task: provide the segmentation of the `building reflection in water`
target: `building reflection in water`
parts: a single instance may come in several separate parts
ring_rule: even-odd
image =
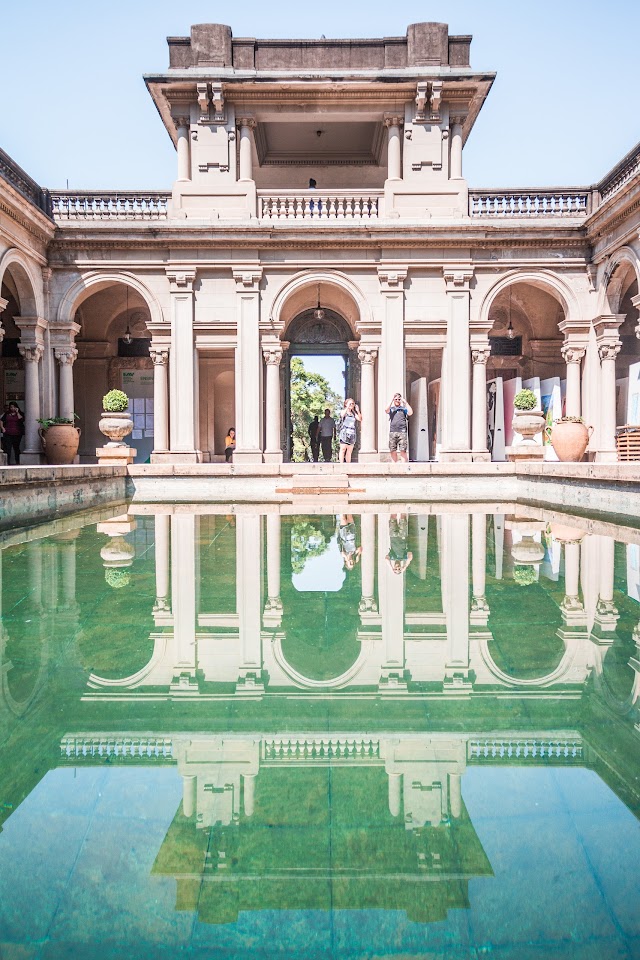
[[[7,756],[60,748],[60,765],[174,763],[183,781],[183,800],[154,863],[153,873],[178,878],[178,905],[214,922],[233,920],[239,910],[258,908],[248,889],[265,872],[281,883],[272,906],[329,906],[321,887],[299,891],[300,879],[341,878],[332,906],[390,906],[389,896],[415,920],[442,919],[451,907],[468,905],[468,879],[493,873],[463,802],[465,774],[470,765],[587,766],[596,770],[633,811],[638,813],[640,658],[637,601],[623,594],[615,570],[638,545],[638,531],[535,511],[507,515],[497,507],[476,512],[386,513],[367,509],[356,515],[287,516],[275,507],[265,514],[239,509],[228,515],[167,507],[101,518],[98,547],[78,528],[7,547],[0,555],[13,580],[24,580],[29,617],[15,618],[13,584],[3,584],[1,725]],[[126,674],[103,674],[77,652],[87,636],[78,589],[78,544],[98,551],[103,573],[124,569],[130,581],[108,579],[114,622],[101,624],[103,636],[117,628],[118,612],[139,602],[132,539],[151,527],[154,565],[147,609],[135,615],[150,619],[149,656]],[[330,798],[356,807],[347,824],[296,810],[300,792]],[[206,903],[194,878],[224,876],[236,884],[234,897],[208,893]],[[20,801],[35,784],[2,768],[3,790]],[[441,880],[442,896],[425,898],[418,885],[427,876]],[[293,828],[304,830],[305,858],[293,838]],[[283,830],[281,846],[272,843],[275,823]],[[384,880],[392,875],[399,885],[392,896]]]

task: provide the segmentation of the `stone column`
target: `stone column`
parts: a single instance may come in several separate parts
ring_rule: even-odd
[[[566,340],[561,349],[562,355],[567,367],[566,376],[566,416],[581,417],[581,364],[586,352],[585,346],[577,346]]]
[[[277,512],[269,512],[266,517],[267,557],[267,590],[268,598],[265,606],[264,617],[265,626],[275,630],[280,625],[282,616],[282,603],[280,595],[281,585],[281,515]]]
[[[450,147],[450,179],[462,179],[463,124],[460,119],[452,117]]]
[[[187,182],[191,180],[190,159],[189,126],[189,118],[186,116],[176,118],[177,141],[178,181]]]
[[[600,393],[601,413],[601,423],[599,449],[595,459],[600,462],[616,462],[618,458],[616,442],[616,359],[621,347],[621,341],[617,340],[613,342],[603,342],[599,344],[598,349],[601,365],[601,389]]]
[[[378,362],[378,451],[388,456],[389,421],[384,409],[391,400],[395,392],[405,394],[406,388],[404,335],[404,303],[405,299],[404,282],[407,276],[407,270],[379,268],[378,272],[383,307],[382,330],[382,339]]]
[[[265,462],[282,462],[283,456],[281,445],[281,407],[280,384],[280,365],[283,354],[283,344],[263,344],[262,348],[266,369],[266,442],[264,456]]]
[[[19,344],[19,350],[24,360],[25,376],[25,437],[24,450],[22,459],[27,463],[41,463],[41,447],[38,431],[39,427],[38,420],[41,416],[40,405],[39,366],[44,350],[43,344],[38,343],[33,344]]]
[[[473,347],[471,352],[472,362],[472,391],[473,395],[472,416],[472,449],[474,461],[478,460],[490,460],[490,455],[487,448],[487,403],[486,368],[490,353],[489,343]]]
[[[169,446],[169,423],[167,370],[169,358],[169,351],[168,346],[157,346],[152,343],[150,350],[150,356],[154,365],[154,448],[152,456],[158,453],[167,453]]]
[[[359,454],[359,460],[364,462],[376,459],[375,430],[376,411],[375,398],[375,362],[379,348],[366,345],[361,345],[358,350],[358,355],[361,365],[361,403],[360,407],[363,419],[361,426],[361,444]]]
[[[239,154],[239,180],[253,180],[252,163],[252,131],[256,125],[256,121],[252,118],[243,117],[238,120],[238,124],[240,131]]]
[[[169,361],[170,391],[170,453],[164,458],[178,462],[196,462],[198,458],[195,443],[195,401],[194,352],[193,339],[195,271],[176,272],[168,271],[167,275],[170,282],[171,316],[171,347]]]
[[[235,403],[236,447],[234,453],[234,462],[262,462],[262,450],[260,444],[261,406],[261,364],[259,335],[260,301],[259,283],[262,273],[261,269],[234,270],[236,284],[236,307],[237,341],[235,352]]]
[[[54,352],[59,364],[59,415],[72,420],[75,409],[73,373],[73,365],[78,355],[77,349],[71,345],[64,347],[55,347]]]
[[[443,431],[441,461],[467,461],[471,459],[470,438],[470,345],[469,337],[470,283],[474,271],[468,266],[444,267],[444,275],[448,305],[447,336],[445,354],[446,367],[443,371],[444,388],[441,392],[441,402],[443,406]]]
[[[471,518],[472,528],[472,594],[470,622],[475,625],[486,626],[489,614],[489,607],[485,596],[486,578],[486,514],[480,513],[473,513]]]
[[[388,179],[393,180],[397,180],[402,179],[401,152],[400,127],[403,121],[401,117],[397,116],[386,117],[384,121],[385,125],[388,129]]]
[[[159,513],[154,516],[155,534],[155,564],[156,598],[154,606],[154,613],[165,611],[170,607],[168,603],[170,576],[170,514]]]

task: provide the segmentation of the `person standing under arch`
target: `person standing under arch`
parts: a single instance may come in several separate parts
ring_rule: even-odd
[[[392,462],[408,462],[408,417],[413,414],[412,408],[400,393],[395,393],[389,405],[385,408],[385,412],[389,417],[390,422],[389,445],[390,454]]]
[[[343,409],[340,414],[339,421],[340,419],[339,440],[340,444],[339,455],[339,462],[344,463],[350,463],[357,435],[357,423],[362,421],[362,416],[356,403],[352,398],[347,398]]]

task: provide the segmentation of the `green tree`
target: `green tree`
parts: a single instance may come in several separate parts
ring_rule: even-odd
[[[306,369],[303,360],[298,357],[293,357],[290,364],[291,376],[291,416],[293,428],[293,460],[311,459],[308,427],[315,415],[322,419],[326,407],[330,408],[334,417],[342,407],[342,398],[331,387],[328,381],[322,376]]]

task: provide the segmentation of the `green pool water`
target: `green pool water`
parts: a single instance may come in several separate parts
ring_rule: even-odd
[[[492,506],[471,514],[463,506],[363,508],[363,513],[294,514],[292,508],[149,506],[124,506],[4,535],[1,559],[0,824],[0,958],[328,958],[640,958],[640,714],[640,530],[525,508]]]

